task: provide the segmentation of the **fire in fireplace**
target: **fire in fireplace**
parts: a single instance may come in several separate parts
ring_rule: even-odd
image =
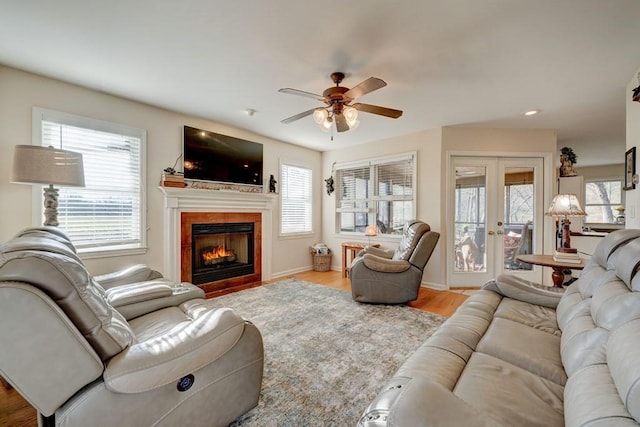
[[[254,273],[254,223],[218,223],[214,224],[192,224],[192,280],[194,284],[202,284],[246,275]]]
[[[226,249],[224,245],[220,245],[213,247],[206,247],[201,250],[201,255],[202,261],[205,266],[210,266],[234,262],[237,258],[234,251]]]

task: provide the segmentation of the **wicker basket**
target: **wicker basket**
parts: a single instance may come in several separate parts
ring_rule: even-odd
[[[330,253],[325,255],[313,254],[313,271],[325,272],[331,270],[331,264],[332,254]]]

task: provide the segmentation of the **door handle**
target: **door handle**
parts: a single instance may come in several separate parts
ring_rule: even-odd
[[[496,234],[493,230],[489,230],[487,234],[491,236],[494,236],[492,235]]]
[[[504,231],[503,230],[499,230],[495,233],[498,235],[503,235],[504,233]]]

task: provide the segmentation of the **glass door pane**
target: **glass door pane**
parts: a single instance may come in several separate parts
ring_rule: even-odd
[[[454,219],[455,244],[454,249],[455,253],[453,258],[454,262],[453,268],[455,272],[486,272],[485,235],[486,226],[485,222],[486,214],[486,166],[455,166],[455,198]]]
[[[509,272],[517,270],[532,270],[532,265],[522,263],[516,259],[517,255],[533,253],[533,232],[534,228],[533,221],[535,212],[534,207],[534,167],[504,167],[504,205],[503,254],[503,270]]]

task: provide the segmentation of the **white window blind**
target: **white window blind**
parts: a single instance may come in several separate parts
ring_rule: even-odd
[[[281,234],[287,234],[308,233],[312,232],[312,199],[313,195],[312,186],[312,169],[281,163]]]
[[[336,165],[337,199],[336,208],[338,232],[352,232],[363,233],[367,225],[377,225],[379,234],[396,234],[400,233],[405,222],[415,217],[415,155],[411,154],[371,160],[352,164]]]
[[[59,227],[71,238],[78,250],[94,251],[139,248],[143,245],[142,155],[143,139],[144,131],[140,131],[142,136],[136,136],[91,128],[92,120],[74,116],[69,120],[64,120],[65,115],[61,115],[62,120],[50,119],[43,113],[41,124],[41,145],[58,147],[82,153],[85,177],[85,187],[60,187],[58,211]],[[97,122],[95,127],[104,128],[104,122]]]

